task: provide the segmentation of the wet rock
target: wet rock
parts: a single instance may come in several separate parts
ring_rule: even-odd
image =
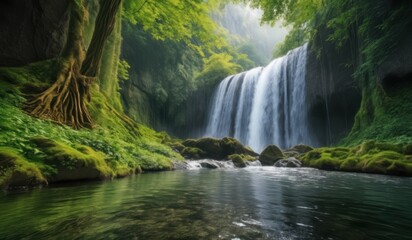
[[[277,146],[273,145],[269,145],[263,150],[259,158],[260,161],[263,166],[273,166],[276,161],[284,158],[284,154],[282,152]]]
[[[301,167],[302,165],[302,163],[297,159],[293,157],[288,157],[290,158],[278,160],[274,165],[276,167],[288,167],[292,168],[297,167]]]
[[[290,150],[289,149],[284,151],[283,152],[284,156],[287,157],[296,157],[300,155],[300,153],[296,151]]]
[[[244,159],[243,159],[238,155],[236,155],[232,160],[233,163],[235,167],[242,168],[246,167],[247,165]]]
[[[237,154],[233,154],[229,156],[228,155],[228,159],[232,160],[232,163],[233,161],[235,167],[242,168],[247,166],[249,161],[256,161],[257,159],[257,157],[249,156],[251,155]]]
[[[172,162],[173,166],[173,170],[184,170],[188,169],[188,165],[187,161],[174,161]]]
[[[204,162],[200,162],[200,165],[204,168],[212,169],[216,169],[220,167],[215,163],[207,161],[202,161]]]

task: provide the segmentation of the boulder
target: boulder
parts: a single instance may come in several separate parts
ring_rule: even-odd
[[[186,159],[201,159],[202,157],[202,156],[206,155],[205,152],[198,148],[194,147],[184,147],[182,151],[180,152],[182,156]]]
[[[225,137],[220,141],[221,151],[221,155],[225,157],[234,154],[243,154],[251,156],[258,156],[258,154],[256,153],[250,148],[241,144],[239,141],[233,138]]]
[[[228,155],[238,154],[242,154],[252,156],[258,156],[258,154],[254,152],[250,148],[243,145],[240,142],[233,138],[226,137],[222,139],[211,138],[189,139],[182,142],[185,147],[181,153],[184,157],[188,157],[192,159],[200,159],[205,158],[219,160],[228,159]]]
[[[188,163],[186,161],[182,161],[176,160],[172,162],[173,166],[172,170],[173,169],[174,170],[186,170],[188,167]]]
[[[243,168],[247,166],[246,161],[239,155],[235,154],[232,158],[233,159],[231,159],[235,167],[239,168]]]
[[[233,163],[235,167],[242,168],[248,166],[250,162],[256,161],[257,159],[258,158],[253,156],[242,154],[233,154],[228,156],[228,159],[232,160]]]
[[[29,162],[14,149],[10,148],[0,147],[0,188],[9,189],[23,187],[33,187],[43,185],[48,185],[47,181],[39,169],[36,164]]]
[[[284,156],[287,157],[296,157],[300,155],[300,153],[296,151],[289,149],[284,151],[283,152]]]
[[[261,162],[262,166],[273,166],[276,161],[284,158],[284,154],[282,152],[277,146],[273,145],[269,145],[263,150],[259,158],[260,162]]]
[[[297,167],[301,167],[302,165],[302,163],[297,159],[293,157],[288,157],[290,158],[278,160],[274,165],[276,167],[290,167],[292,168]]]
[[[203,168],[216,169],[220,167],[216,164],[212,162],[206,161],[202,161],[204,162],[200,162],[200,164]]]

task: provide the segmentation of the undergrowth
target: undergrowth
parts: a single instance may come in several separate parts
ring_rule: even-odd
[[[48,86],[53,78],[55,61],[47,61],[33,64],[20,68],[0,68],[0,146],[6,146],[13,149],[29,161],[38,165],[46,174],[53,174],[54,169],[43,161],[48,155],[30,140],[37,137],[43,137],[60,142],[75,149],[84,146],[89,147],[103,154],[105,160],[115,173],[121,174],[131,169],[156,170],[166,170],[172,168],[172,160],[183,158],[169,147],[161,143],[165,135],[156,132],[142,125],[137,124],[112,108],[103,94],[96,90],[99,87],[95,86],[92,92],[92,101],[87,105],[95,122],[95,128],[77,130],[45,120],[34,118],[22,111],[22,107],[25,101],[26,94],[40,91]]]

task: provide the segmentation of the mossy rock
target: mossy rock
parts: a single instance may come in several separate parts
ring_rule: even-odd
[[[131,175],[135,173],[135,170],[127,166],[117,166],[114,170],[114,176],[118,178],[123,178]]]
[[[46,154],[45,163],[57,169],[57,173],[50,176],[50,182],[74,181],[83,180],[106,179],[111,178],[114,174],[110,167],[107,164],[104,158],[104,154],[84,145],[76,145],[75,148],[53,140],[41,137],[31,138],[31,141]]]
[[[293,157],[288,157],[290,158],[282,159],[281,159],[275,162],[274,166],[277,167],[283,167],[292,168],[301,167],[302,163],[297,159]]]
[[[289,152],[290,151],[298,152],[300,154],[306,153],[314,149],[315,148],[302,144],[298,144],[300,145],[296,145],[291,148],[286,150],[287,151]]]
[[[228,155],[228,159],[232,160],[233,163],[235,167],[242,168],[246,167],[248,161],[252,161],[256,160],[256,157],[248,156],[250,155],[238,154],[233,154],[229,156]]]
[[[43,175],[38,167],[33,163],[28,162],[25,158],[18,154],[16,150],[11,148],[0,147],[0,188],[7,189],[11,189],[21,187],[33,187],[43,185],[48,185],[47,181]]]
[[[184,158],[189,159],[201,159],[206,153],[202,150],[198,148],[194,147],[184,147],[182,151],[181,150],[181,154]]]
[[[269,145],[264,149],[260,155],[259,159],[263,167],[264,166],[273,166],[276,161],[285,157],[283,153],[280,149],[280,148],[275,145]]]
[[[166,144],[174,150],[174,151],[178,152],[182,152],[185,147],[182,143],[178,142],[169,142]]]
[[[412,161],[410,161],[409,155],[406,155],[405,144],[377,143],[373,141],[367,141],[352,148],[344,148],[340,147],[334,148],[321,148],[315,149],[307,153],[300,157],[305,167],[312,167],[327,170],[333,170],[357,172],[397,175],[408,176],[412,176]]]
[[[202,158],[206,158],[218,160],[228,159],[228,156],[234,154],[243,154],[253,156],[259,155],[254,152],[250,148],[243,145],[238,141],[236,139],[227,137],[222,139],[211,138],[189,139],[182,142],[182,143],[186,148],[180,153],[184,156],[190,155],[188,152],[193,151],[193,149],[198,149],[196,153],[191,155],[193,160],[194,160],[197,153],[198,155],[197,159]],[[191,149],[185,149],[189,147]]]
[[[247,146],[242,145],[239,141],[234,138],[226,137],[222,139],[221,138],[220,146],[221,144],[222,151],[222,155],[226,156],[224,157],[234,154],[243,154],[253,156],[257,156],[259,155],[252,150],[252,149]]]
[[[183,146],[194,148],[202,150],[200,151],[203,153],[198,156],[201,158],[221,159],[221,148],[219,139],[209,138],[203,138],[195,140],[191,139],[190,139],[183,142]]]

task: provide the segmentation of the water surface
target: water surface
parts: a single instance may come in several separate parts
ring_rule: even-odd
[[[311,169],[285,169],[269,167],[249,167],[242,169],[178,171],[145,174],[123,179],[105,182],[84,183],[80,185],[63,186],[44,188],[22,193],[0,193],[0,239],[7,239],[410,239],[412,235],[412,179],[377,175],[328,172]]]

